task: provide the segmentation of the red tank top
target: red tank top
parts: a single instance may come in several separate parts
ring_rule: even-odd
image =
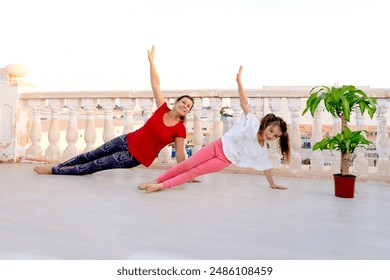
[[[142,164],[147,167],[151,165],[160,150],[170,143],[174,142],[175,138],[178,137],[186,138],[186,129],[184,123],[180,122],[173,126],[168,127],[164,124],[163,119],[164,114],[170,111],[166,103],[161,105],[142,127],[135,131],[127,134],[126,139],[129,152]]]

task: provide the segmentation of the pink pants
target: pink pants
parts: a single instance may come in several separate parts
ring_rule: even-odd
[[[164,187],[168,188],[180,185],[189,181],[192,179],[204,174],[215,172],[219,171],[230,165],[231,163],[225,156],[223,152],[221,139],[219,139],[202,148],[187,159],[174,166],[168,170],[156,179],[158,183],[162,183]]]

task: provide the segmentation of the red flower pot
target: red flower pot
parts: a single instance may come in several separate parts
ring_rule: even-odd
[[[346,175],[344,176],[340,174],[334,174],[335,195],[335,196],[345,198],[352,198],[354,197],[356,176],[352,175]]]

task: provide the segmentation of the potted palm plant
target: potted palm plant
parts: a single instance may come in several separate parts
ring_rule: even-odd
[[[367,147],[371,142],[362,135],[363,130],[360,130],[352,132],[348,126],[352,111],[358,107],[363,115],[367,111],[370,118],[373,118],[376,108],[376,98],[368,96],[365,92],[351,85],[345,85],[341,87],[336,87],[318,86],[311,89],[310,96],[306,103],[306,107],[301,115],[303,115],[310,111],[311,115],[314,116],[315,111],[322,100],[324,102],[325,110],[335,117],[341,119],[341,132],[336,135],[323,138],[321,141],[314,144],[313,150],[321,149],[322,150],[326,149],[340,151],[341,157],[340,168],[341,174],[334,174],[335,190],[335,195],[341,197],[352,198],[354,195],[354,189],[356,177],[350,173],[349,169],[351,160],[351,156],[357,147]]]

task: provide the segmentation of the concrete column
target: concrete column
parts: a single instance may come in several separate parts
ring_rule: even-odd
[[[25,154],[25,149],[29,142],[28,132],[29,126],[28,109],[20,98],[21,93],[32,90],[34,85],[26,83],[21,80],[27,73],[27,69],[21,65],[12,64],[0,69],[0,162],[15,162],[20,161]]]

